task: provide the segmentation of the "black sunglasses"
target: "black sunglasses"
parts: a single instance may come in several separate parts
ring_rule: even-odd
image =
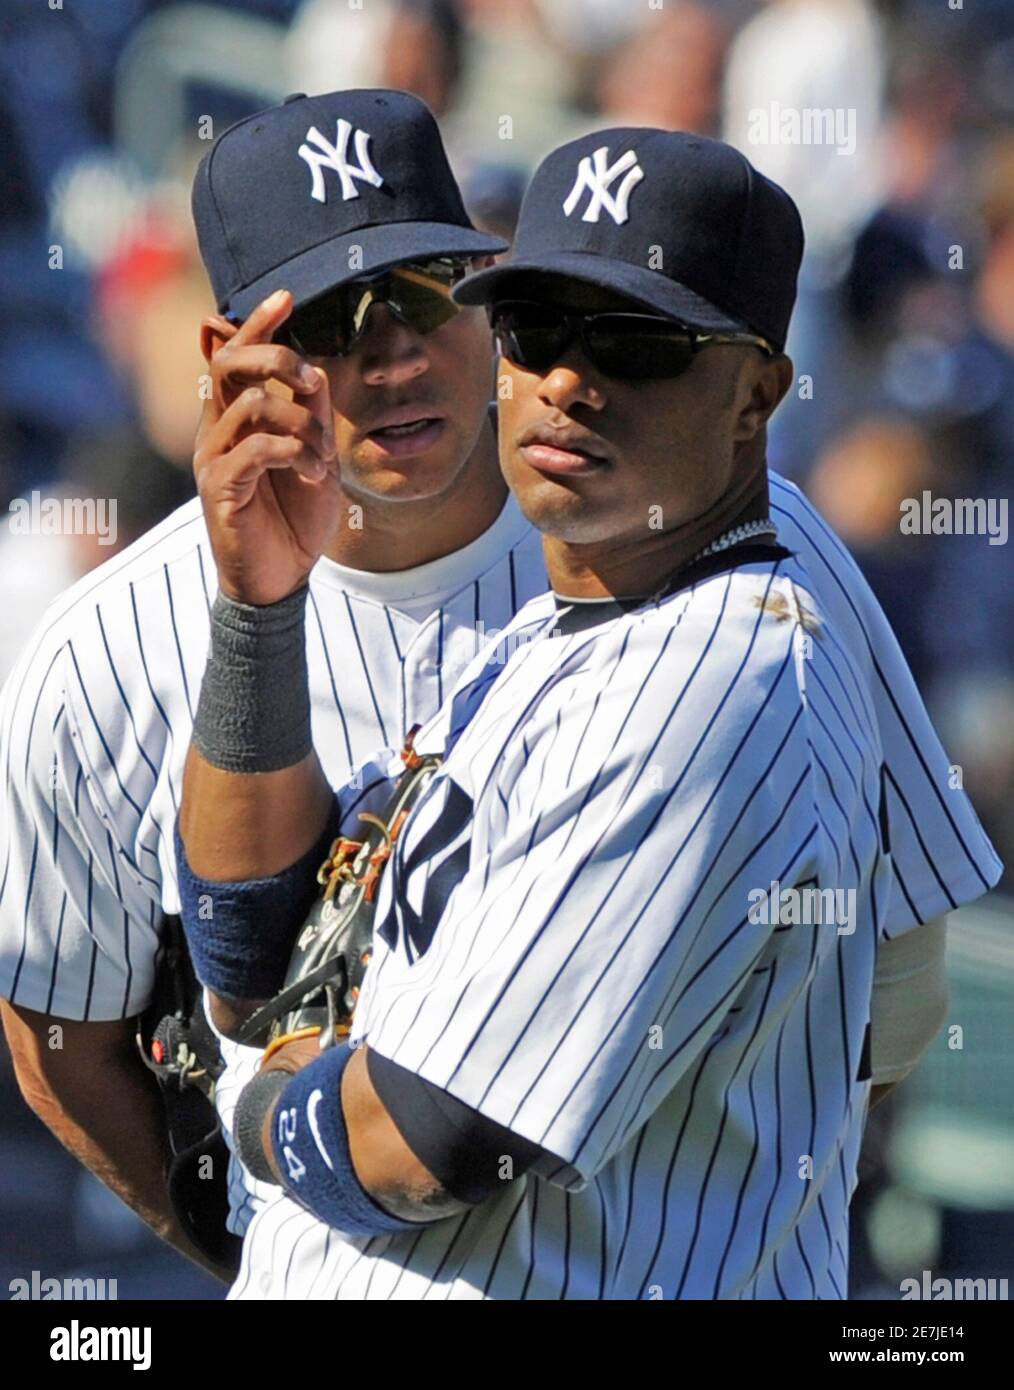
[[[710,345],[751,344],[772,355],[777,351],[760,336],[741,333],[700,333],[671,319],[647,314],[619,312],[577,313],[552,305],[530,301],[503,301],[490,307],[490,321],[501,351],[512,362],[525,369],[542,373],[548,371],[577,339],[592,366],[608,377],[630,380],[677,377],[688,369],[698,351]]]
[[[469,267],[467,259],[441,258],[423,262],[406,263],[368,277],[362,277],[339,286],[298,308],[274,335],[274,341],[311,357],[340,357],[348,354],[364,332],[369,311],[375,304],[384,304],[397,318],[420,334],[431,333],[461,312],[451,297],[452,288],[463,279]]]

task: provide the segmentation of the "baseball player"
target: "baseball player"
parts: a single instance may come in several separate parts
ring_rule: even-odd
[[[178,912],[173,837],[192,722],[208,651],[209,613],[218,586],[244,594],[246,558],[286,558],[304,541],[316,548],[304,619],[314,741],[329,779],[339,786],[369,753],[433,713],[485,632],[503,628],[520,605],[547,585],[539,539],[510,497],[500,474],[489,410],[493,346],[482,311],[458,312],[449,291],[469,263],[505,246],[470,226],[430,112],[411,95],[366,90],[290,100],[224,132],[200,168],[194,191],[195,220],[218,308],[201,329],[212,387],[195,462],[203,499],[186,505],[121,555],[90,574],[53,605],[5,686],[0,721],[0,984],[6,1028],[24,1095],[60,1138],[165,1237],[197,1256],[166,1196],[164,1124],[158,1094],[136,1051],[134,1018],[151,999],[165,913]],[[261,1053],[230,1047],[216,1098],[227,1126],[236,1087]],[[257,1200],[233,1164],[230,1227],[241,1234]],[[277,551],[253,515],[291,522]],[[290,398],[264,388],[270,379],[288,385]],[[208,485],[227,473],[229,497]],[[326,364],[326,381],[307,355]]]
[[[513,262],[472,275],[454,289],[458,303],[487,305],[502,355],[500,462],[523,511],[542,533],[550,590],[522,607],[506,631],[507,665],[479,651],[403,757],[440,759],[439,769],[397,832],[379,883],[373,951],[347,1047],[296,1036],[273,1043],[237,1108],[236,1125],[247,1166],[276,1191],[248,1226],[235,1298],[845,1298],[849,1205],[871,1086],[888,1087],[910,1071],[945,1016],[942,913],[987,891],[1001,869],[964,793],[950,789],[946,760],[888,626],[844,548],[795,490],[766,474],[765,425],[793,379],[784,350],[803,236],[793,202],[728,145],[676,133],[621,128],[559,148],[539,168],[524,203]],[[297,920],[284,910],[309,862],[293,856],[383,807],[400,766],[389,747],[336,795],[307,724],[298,588],[252,555],[247,583],[285,594],[261,605],[218,604],[188,766],[177,850],[187,931],[217,1025],[235,1033],[284,970]],[[259,844],[250,826],[280,823],[287,853]]]

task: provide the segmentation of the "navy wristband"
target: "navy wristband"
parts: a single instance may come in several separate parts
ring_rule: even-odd
[[[272,1125],[272,1151],[286,1191],[305,1208],[328,1225],[350,1236],[368,1236],[424,1229],[428,1222],[408,1222],[391,1215],[376,1203],[362,1187],[352,1163],[341,1099],[341,1076],[357,1050],[339,1042],[293,1076],[278,1099]]]
[[[199,982],[225,998],[250,1000],[271,998],[283,985],[296,934],[321,890],[315,877],[341,827],[340,804],[335,796],[323,835],[299,861],[274,876],[244,881],[215,881],[202,878],[190,869],[177,820],[173,830],[181,908],[180,916]]]

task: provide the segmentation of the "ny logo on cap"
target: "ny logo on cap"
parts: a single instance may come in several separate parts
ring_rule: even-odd
[[[357,165],[350,165],[348,161],[348,144],[354,128],[344,117],[337,120],[337,142],[333,145],[312,125],[304,138],[318,148],[313,149],[306,142],[299,147],[298,153],[312,171],[311,197],[322,203],[327,202],[323,168],[331,168],[340,178],[343,200],[356,199],[360,195],[354,180],[359,179],[376,187],[382,186],[384,181],[374,168],[369,155],[370,135],[361,129],[356,129],[354,142]]]
[[[584,156],[580,161],[574,185],[562,206],[566,216],[572,216],[585,189],[589,190],[590,198],[582,219],[587,222],[597,222],[604,206],[618,226],[628,219],[628,201],[633,189],[645,176],[634,151],[629,150],[610,166],[608,148],[604,146],[595,150],[592,157]],[[626,174],[614,197],[609,191],[610,187],[621,174]]]

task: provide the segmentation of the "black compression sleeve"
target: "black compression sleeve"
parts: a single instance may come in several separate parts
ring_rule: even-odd
[[[476,1205],[487,1199],[504,1182],[520,1176],[544,1153],[541,1148],[452,1097],[449,1093],[368,1048],[367,1069],[372,1086],[410,1149],[449,1194],[467,1205]],[[504,1165],[505,1157],[511,1160],[509,1168]]]

